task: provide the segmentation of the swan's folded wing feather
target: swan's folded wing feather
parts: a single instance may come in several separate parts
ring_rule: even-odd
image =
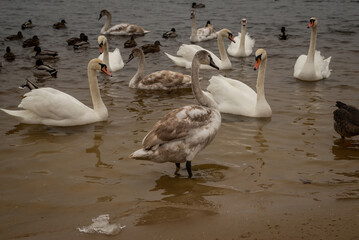
[[[201,46],[196,45],[192,44],[191,45],[187,44],[182,44],[177,52],[177,55],[182,57],[192,62],[192,60],[194,56],[197,51],[204,50]]]
[[[301,55],[300,55],[296,61],[295,65],[294,66],[294,77],[298,78],[300,73],[303,68],[307,58],[307,55],[303,55],[305,54]]]
[[[18,107],[26,109],[34,113],[43,118],[48,118],[58,120],[64,119],[75,118],[84,114],[90,109],[86,106],[73,97],[67,94],[52,88],[38,88],[40,89],[35,89],[25,94],[23,99]]]
[[[144,77],[143,81],[142,79],[142,84],[147,85],[159,84],[165,87],[170,88],[183,85],[188,85],[188,87],[190,87],[191,81],[191,76],[180,73],[167,70],[164,70],[160,71],[154,72]]]
[[[153,128],[145,137],[142,142],[144,149],[149,149],[157,145],[176,140],[182,139],[186,137],[193,131],[205,125],[209,122],[212,112],[212,110],[201,106],[185,106],[174,110],[168,113],[160,120],[155,124]]]

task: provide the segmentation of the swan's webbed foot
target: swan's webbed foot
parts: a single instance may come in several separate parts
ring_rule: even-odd
[[[192,177],[191,162],[192,161],[186,161],[186,167],[188,174],[188,178],[191,178]]]

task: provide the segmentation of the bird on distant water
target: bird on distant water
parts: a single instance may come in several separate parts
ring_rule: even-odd
[[[10,47],[7,47],[6,50],[6,52],[4,56],[3,56],[5,60],[9,61],[10,62],[14,60],[15,60],[15,56],[13,52],[12,53]]]
[[[32,28],[33,26],[32,22],[33,21],[29,20],[28,21],[22,24],[21,27],[23,30],[27,28]]]
[[[76,49],[81,49],[86,48],[91,44],[88,42],[88,38],[87,35],[84,35],[82,39],[82,41],[78,42],[73,45],[73,47],[76,51]]]
[[[56,29],[66,28],[66,24],[67,22],[63,19],[62,18],[61,22],[56,22],[58,23],[53,24],[53,28]]]
[[[83,41],[83,39],[85,35],[84,33],[80,33],[80,36],[78,37],[73,37],[66,40],[66,41],[70,47],[71,44],[72,45],[73,45],[79,42]]]
[[[204,8],[205,6],[205,4],[193,2],[192,4],[192,8]]]
[[[146,44],[141,47],[141,48],[144,53],[144,54],[151,53],[159,52],[160,50],[160,46],[162,46],[159,41],[155,41],[154,44]]]
[[[171,28],[171,30],[164,33],[163,33],[162,37],[166,39],[170,38],[174,38],[178,36],[177,35],[175,28]]]
[[[50,65],[44,64],[42,60],[40,59],[39,58],[36,62],[35,68],[33,71],[34,75],[41,78],[42,77],[50,76],[54,78],[57,78],[57,70],[53,67]]]
[[[35,56],[33,56],[37,59],[56,59],[58,54],[56,51],[46,50],[42,50],[39,46],[35,46],[33,51],[35,52]]]
[[[14,40],[18,40],[23,38],[22,32],[20,30],[16,35],[12,35],[8,36],[4,39],[5,41]]]
[[[137,44],[134,38],[134,35],[132,35],[130,39],[127,40],[124,44],[124,48],[129,48],[136,47],[137,45]]]
[[[281,27],[281,33],[279,35],[279,39],[282,40],[287,40],[289,36],[287,32],[286,31],[285,27],[283,27],[285,26]]]
[[[334,128],[336,132],[340,135],[342,139],[345,139],[345,137],[349,138],[354,136],[359,135],[359,111],[356,107],[348,105],[342,102],[338,101],[336,103],[336,107],[339,107],[333,112],[334,118]]]
[[[35,35],[33,37],[28,39],[24,41],[22,46],[23,48],[37,46],[41,43],[40,42],[39,38]]]

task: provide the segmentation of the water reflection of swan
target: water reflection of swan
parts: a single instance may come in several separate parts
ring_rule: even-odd
[[[99,147],[103,144],[104,140],[103,139],[102,140],[104,127],[100,125],[96,125],[94,130],[93,145],[93,146],[86,149],[86,153],[95,153],[97,160],[96,167],[100,167],[111,168],[114,166],[111,164],[109,164],[102,162],[101,157],[101,153],[99,149]]]

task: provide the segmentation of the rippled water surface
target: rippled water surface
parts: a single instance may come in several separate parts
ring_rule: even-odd
[[[20,124],[4,113],[0,112],[0,154],[0,239],[104,239],[104,235],[80,233],[76,228],[91,224],[92,218],[108,213],[112,222],[127,225],[117,237],[124,239],[358,239],[359,193],[359,137],[344,143],[333,129],[332,111],[337,100],[359,107],[358,59],[359,1],[205,1],[206,8],[197,10],[197,24],[201,25],[210,19],[216,30],[226,27],[236,35],[240,28],[240,18],[248,18],[247,30],[256,40],[255,49],[263,48],[267,50],[268,60],[265,86],[266,97],[273,110],[273,118],[262,120],[223,114],[221,128],[213,142],[193,160],[194,179],[188,179],[185,168],[175,175],[175,164],[129,160],[128,155],[141,146],[141,141],[157,120],[170,110],[196,102],[190,90],[163,92],[133,90],[127,85],[137,69],[138,59],[133,60],[111,78],[98,73],[102,97],[109,111],[109,121],[78,127],[54,127]],[[139,24],[152,32],[136,39],[139,46],[161,40],[161,52],[146,56],[146,73],[166,69],[190,74],[189,70],[175,66],[162,52],[167,52],[174,55],[181,43],[189,43],[190,27],[189,13],[191,2],[163,1],[24,1],[2,1],[0,12],[0,53],[4,55],[6,46],[10,46],[16,55],[16,61],[9,63],[2,59],[0,101],[0,108],[15,109],[26,91],[18,88],[28,78],[34,80],[40,86],[52,87],[68,93],[91,107],[86,68],[89,60],[98,56],[97,37],[105,19],[98,20],[100,10],[105,8],[112,12],[113,23],[126,22]],[[330,66],[333,71],[328,79],[316,82],[303,82],[293,78],[293,67],[298,56],[308,52],[310,32],[305,26],[312,15],[319,19],[317,47],[325,57],[333,56]],[[59,51],[60,61],[50,63],[58,69],[58,79],[36,80],[32,74],[34,64],[31,49],[23,49],[20,41],[4,42],[3,38],[20,30],[21,24],[30,18],[36,27],[22,31],[26,39],[36,34],[40,39],[42,48]],[[233,71],[201,71],[203,89],[208,85],[207,79],[218,73],[242,81],[255,89],[257,71],[253,72],[254,56],[242,59],[231,58]],[[91,45],[88,49],[75,51],[65,43],[68,38],[78,36],[81,31],[88,35]],[[127,37],[109,36],[110,50],[119,47],[123,58],[127,59],[131,50],[122,48]],[[161,34],[174,26],[180,35],[175,39],[161,39]],[[291,36],[288,41],[278,41],[281,26],[285,26]],[[198,44],[218,54],[216,40]],[[64,18],[69,26],[62,30],[55,30],[50,26]]]

